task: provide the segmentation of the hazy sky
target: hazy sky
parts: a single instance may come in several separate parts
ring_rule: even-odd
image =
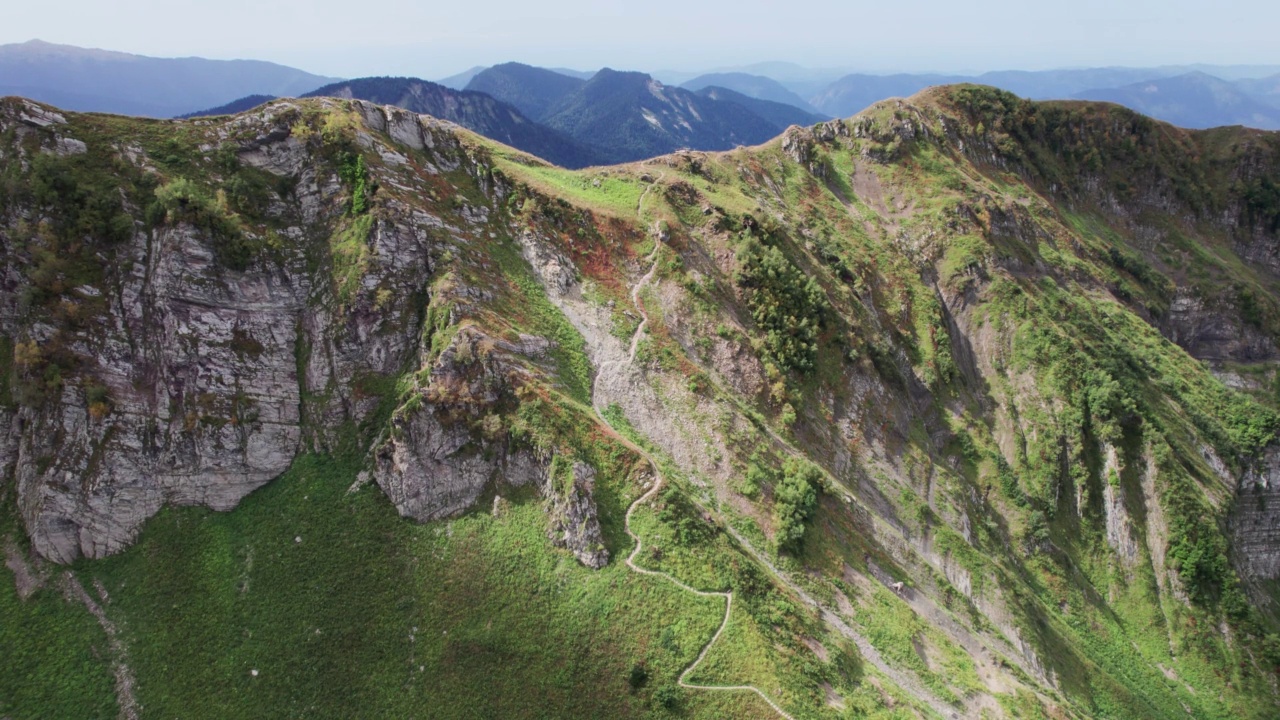
[[[1189,64],[1280,64],[1280,2],[1224,0],[1077,0],[1047,3],[1030,0],[988,0],[966,3],[943,0],[810,0],[806,2],[765,2],[761,0],[461,0],[456,2],[329,0],[58,0],[58,2],[8,2],[0,29],[0,44],[33,39],[161,56],[194,55],[217,58],[247,57],[276,61],[331,75],[405,74],[436,78],[479,65],[515,60],[541,65],[593,69],[602,66],[642,70],[710,68],[770,60],[878,71],[1033,69],[1070,66]]]

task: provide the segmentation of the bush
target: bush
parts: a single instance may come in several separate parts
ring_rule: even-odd
[[[779,550],[798,551],[801,547],[807,524],[817,506],[817,489],[821,486],[822,472],[810,462],[791,457],[786,462],[781,480],[774,489],[774,506],[777,528],[777,542]]]
[[[715,531],[715,527],[706,521],[697,507],[692,504],[682,493],[674,488],[668,488],[662,496],[662,506],[658,514],[660,520],[673,528],[673,533],[680,544],[687,546],[699,544],[711,538]]]
[[[641,663],[636,663],[632,668],[629,674],[628,683],[632,691],[638,690],[646,685],[649,679],[649,675],[645,666]]]
[[[351,188],[351,197],[349,211],[351,215],[356,216],[366,213],[368,209],[368,198],[370,191],[368,175],[363,156],[358,154],[346,153],[341,159],[339,166],[339,175],[343,182]]]
[[[804,373],[812,370],[816,360],[818,335],[827,309],[827,300],[818,284],[793,265],[778,248],[765,245],[753,237],[748,237],[737,253],[739,268],[735,278],[738,285],[747,291],[747,303],[756,324],[764,334],[764,352],[768,360],[787,370]]]
[[[196,184],[185,178],[179,178],[155,189],[156,200],[165,211],[164,219],[168,222],[185,222],[208,233],[212,242],[212,248],[218,261],[232,270],[245,271],[252,262],[261,248],[260,244],[243,233],[238,218],[227,208],[225,194],[215,199]]]
[[[654,691],[654,698],[657,703],[664,708],[670,711],[676,710],[680,706],[681,695],[679,689],[673,685],[666,685]]]
[[[762,486],[775,484],[775,475],[766,468],[758,454],[750,459],[744,479],[741,484],[740,490],[744,496],[753,499],[757,497]]]

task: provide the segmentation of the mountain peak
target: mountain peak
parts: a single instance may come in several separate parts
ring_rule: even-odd
[[[221,105],[249,95],[293,96],[335,80],[265,61],[233,61],[198,58],[161,58],[54,43],[39,38],[16,44],[0,45],[0,95],[18,95],[55,105],[63,109],[158,117],[171,117]]]

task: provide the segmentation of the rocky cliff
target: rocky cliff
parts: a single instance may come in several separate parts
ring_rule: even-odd
[[[330,108],[351,123],[350,150],[334,164],[322,138],[306,139],[309,121],[298,105],[279,103],[226,123],[196,122],[186,126],[189,157],[156,159],[139,145],[108,146],[109,118],[87,131],[99,134],[91,151],[61,115],[24,101],[8,101],[0,133],[12,140],[3,157],[11,170],[25,169],[37,179],[7,195],[5,333],[15,354],[13,380],[18,398],[4,413],[10,445],[6,458],[18,485],[19,504],[36,552],[58,562],[116,553],[128,545],[144,522],[166,504],[230,510],[246,495],[286,470],[302,447],[333,447],[345,425],[364,426],[367,443],[392,402],[427,397],[419,412],[400,407],[379,446],[375,477],[404,514],[422,520],[459,513],[497,476],[522,485],[538,477],[537,462],[525,451],[486,457],[466,421],[497,402],[526,364],[546,355],[547,341],[534,337],[511,343],[462,330],[447,344],[443,328],[458,326],[486,293],[456,280],[432,287],[440,254],[461,253],[486,223],[484,208],[474,211],[453,192],[439,192],[443,213],[416,200],[433,189],[402,184],[405,172],[421,172],[427,177],[476,171],[450,127],[407,112],[364,105],[307,107],[313,118]],[[168,175],[170,167],[259,196],[228,199],[225,190],[188,184],[171,203],[125,193],[122,202],[104,212],[114,237],[82,236],[83,227],[60,228],[59,209],[79,203],[86,184],[103,182],[112,162],[129,164],[124,178],[163,193],[187,180]],[[370,196],[378,186],[376,212],[352,213],[338,165],[359,153],[382,151],[382,165],[356,179]],[[395,376],[421,366],[423,386],[397,390]],[[369,133],[377,132],[423,154],[412,161]]]

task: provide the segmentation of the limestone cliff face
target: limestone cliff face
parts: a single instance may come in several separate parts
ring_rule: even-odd
[[[383,154],[366,182],[383,185],[376,211],[357,219],[348,214],[345,186],[295,106],[282,102],[235,119],[192,123],[206,157],[221,151],[224,163],[255,169],[280,189],[266,191],[259,217],[241,219],[243,240],[267,247],[242,268],[231,268],[218,257],[221,237],[200,222],[172,214],[164,223],[147,222],[143,208],[125,204],[129,227],[117,244],[103,244],[93,261],[103,266],[97,282],[65,289],[56,304],[32,306],[35,226],[51,222],[37,207],[10,207],[0,226],[0,248],[5,268],[0,293],[0,332],[27,353],[15,374],[21,382],[39,385],[43,395],[9,405],[0,414],[5,433],[0,459],[16,480],[20,509],[37,553],[57,562],[108,555],[127,547],[145,521],[165,505],[200,505],[224,511],[289,467],[299,450],[333,448],[344,425],[365,425],[393,399],[389,388],[373,388],[381,379],[431,361],[422,328],[429,303],[452,307],[450,323],[460,322],[478,294],[457,281],[437,293],[430,287],[439,254],[460,251],[483,226],[487,211],[443,195],[440,206],[413,200],[437,192],[432,180],[449,171],[467,177],[468,159],[448,125],[405,112],[358,103],[341,106],[354,121],[355,148]],[[399,413],[378,455],[376,478],[404,515],[426,520],[469,508],[484,485],[499,476],[520,485],[540,478],[539,463],[525,451],[482,451],[462,417],[484,405],[457,406],[459,351],[474,352],[477,336],[463,332],[440,356],[419,395],[418,411]],[[0,114],[0,134],[14,140],[0,149],[0,159],[28,169],[40,158],[84,154],[88,146],[65,117],[32,103],[8,101]],[[520,343],[494,343],[475,382],[497,388],[516,365],[505,356],[545,353],[546,341],[531,337]],[[138,147],[95,147],[91,149],[152,178],[163,164]],[[55,348],[65,358],[58,383],[43,384]],[[425,155],[413,163],[384,138],[380,132]],[[94,308],[69,322],[60,308]],[[413,166],[413,178],[390,174]]]
[[[1197,358],[1209,361],[1258,362],[1274,361],[1280,356],[1274,339],[1256,327],[1251,326],[1241,320],[1240,309],[1228,303],[1212,303],[1185,288],[1179,288],[1175,294],[1166,317],[1160,325],[1165,335]]]
[[[142,522],[165,504],[200,505],[223,510],[234,507],[244,495],[286,470],[299,446],[299,392],[295,356],[298,323],[311,282],[286,268],[228,276],[215,270],[208,248],[190,227],[179,227],[136,239],[122,254],[131,271],[118,278],[117,317],[75,338],[81,354],[94,357],[95,366],[84,382],[104,386],[112,407],[106,416],[94,417],[85,384],[66,383],[60,394],[40,406],[19,408],[13,426],[17,431],[15,466],[21,505],[38,552],[63,563],[83,554],[95,558],[123,549]],[[49,325],[11,328],[13,334],[39,346],[51,339]]]

